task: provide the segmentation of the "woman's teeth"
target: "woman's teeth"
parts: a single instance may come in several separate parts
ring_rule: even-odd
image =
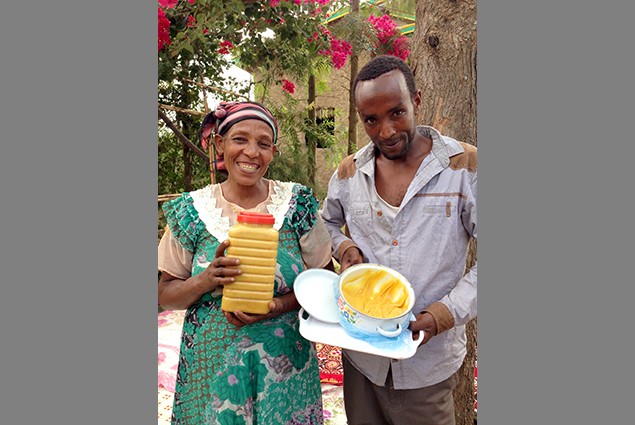
[[[252,164],[239,163],[236,165],[238,165],[240,169],[249,172],[253,172],[257,170],[259,166]]]

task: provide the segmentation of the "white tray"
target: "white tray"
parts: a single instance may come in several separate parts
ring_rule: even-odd
[[[410,338],[396,339],[394,347],[386,348],[385,347],[379,348],[365,341],[350,336],[339,323],[329,323],[318,320],[301,308],[299,312],[300,323],[299,328],[300,334],[305,338],[311,341],[327,344],[350,350],[377,355],[394,359],[404,359],[412,357],[416,352],[417,348],[424,337],[424,332],[420,331],[419,337],[416,341]]]

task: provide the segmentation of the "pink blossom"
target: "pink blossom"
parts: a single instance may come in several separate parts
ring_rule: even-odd
[[[334,67],[338,69],[342,68],[345,64],[348,56],[352,55],[352,47],[350,43],[345,40],[340,40],[332,38],[330,42],[331,48],[330,50],[322,51],[323,55],[330,56]]]
[[[171,44],[170,34],[169,36],[170,23],[169,19],[165,16],[165,12],[160,8],[158,8],[158,49],[159,51],[167,45]]]
[[[293,94],[295,90],[295,86],[291,81],[284,79],[282,79],[282,88],[283,90],[289,92],[287,93]]]
[[[270,7],[275,7],[279,5],[280,4],[280,0],[270,0],[269,3]]]
[[[405,36],[403,35],[394,40],[391,49],[386,53],[398,57],[405,61],[409,54],[409,48],[408,50],[410,40]]]
[[[229,48],[230,49],[234,47],[233,43],[227,40],[220,42],[220,48],[218,49],[218,53],[223,54],[229,54],[230,52]]]
[[[190,3],[192,5],[194,5],[196,2],[196,0],[187,0],[189,4]]]
[[[400,34],[400,32],[395,23],[390,16],[386,15],[379,17],[371,15],[368,20],[374,28],[377,39],[375,42],[376,53],[384,52],[384,53],[398,57],[404,60],[409,56],[409,39],[405,36]]]
[[[188,16],[187,25],[189,27],[194,27],[196,24],[196,19],[191,15]]]
[[[374,28],[380,45],[388,43],[391,38],[396,35],[397,30],[395,22],[391,19],[389,15],[384,15],[380,17],[376,17],[371,15],[368,20]]]
[[[177,6],[178,0],[158,0],[158,3],[163,7],[167,9],[171,9]]]

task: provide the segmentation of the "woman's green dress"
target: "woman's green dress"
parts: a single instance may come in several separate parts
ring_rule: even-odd
[[[172,420],[172,424],[247,424],[272,425],[295,424],[323,424],[321,392],[317,359],[314,346],[300,335],[297,311],[288,312],[272,319],[237,328],[227,322],[220,309],[221,295],[219,291],[204,295],[187,310],[183,328]],[[202,272],[213,259],[217,247],[231,223],[221,218],[213,199],[204,194],[209,187],[186,194],[164,204],[163,208],[170,230],[184,248],[193,253],[192,276]],[[298,184],[276,182],[277,187],[286,187],[289,196],[273,196],[268,210],[278,216],[279,244],[276,270],[275,297],[291,291],[296,277],[304,268],[298,240],[315,225],[318,205],[308,188]],[[198,213],[208,218],[205,224]]]

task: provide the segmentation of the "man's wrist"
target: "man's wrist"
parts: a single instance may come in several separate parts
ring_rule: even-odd
[[[435,321],[437,330],[436,335],[446,331],[454,327],[455,323],[454,318],[448,307],[444,304],[440,302],[434,302],[421,312],[424,313],[429,313]]]
[[[362,253],[361,250],[353,241],[347,240],[343,242],[339,245],[338,252],[337,260],[341,262],[342,259],[345,253],[351,248],[357,248],[359,251],[361,256]]]

